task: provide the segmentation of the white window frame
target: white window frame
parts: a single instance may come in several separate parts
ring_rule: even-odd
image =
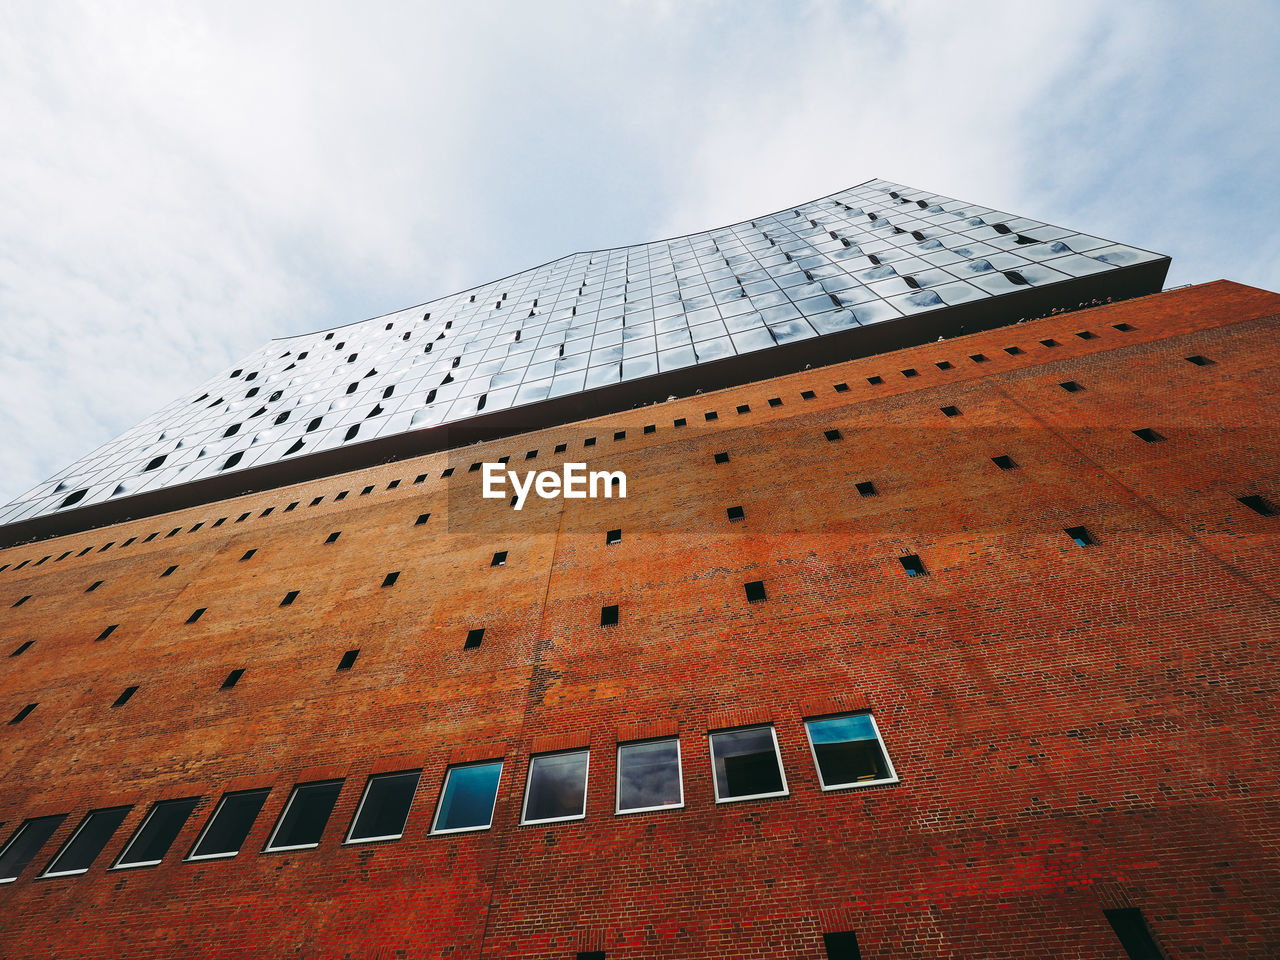
[[[530,757],[526,779],[526,786],[522,805],[520,825],[533,825],[573,821],[586,819],[587,795],[589,785],[590,747],[540,753]],[[535,820],[527,819],[527,807],[530,794],[529,788],[532,780],[532,772],[538,759],[581,753],[586,754],[587,762],[584,772],[583,793],[583,805],[581,813],[567,816]]]
[[[251,789],[246,790],[225,792],[219,800],[192,847],[190,852],[183,860],[187,862],[195,862],[233,858],[239,855],[243,846],[231,852],[198,855],[194,852],[199,848],[205,836],[222,811],[229,796],[245,793],[256,793],[261,788]],[[250,830],[261,814],[261,806],[250,826]],[[263,799],[263,807],[270,794],[270,788],[266,788],[267,792]]]
[[[77,827],[53,856],[44,870],[39,874],[37,878],[51,878],[83,875],[91,869],[92,863],[86,867],[67,870],[52,871],[53,866],[71,846],[95,815],[104,814],[120,808],[100,808],[87,812]],[[118,824],[115,829],[120,829]]]
[[[784,796],[789,796],[789,787],[774,724],[768,723],[726,728],[708,732],[708,746],[711,763],[713,787],[717,804],[728,803]],[[719,780],[716,774],[715,763],[715,755],[713,742],[716,735],[757,729],[767,728],[771,735],[774,751],[774,755],[779,771],[782,787],[781,791],[722,798],[719,792]]]
[[[418,777],[406,816],[406,826],[408,821],[408,812],[412,812],[412,806],[416,799],[418,789],[421,784],[422,769],[411,770],[387,771],[377,774],[372,774],[367,778],[364,791],[358,804],[343,842],[344,845],[359,844],[402,839],[404,834],[403,827],[398,834],[355,838],[353,836],[356,825],[375,780],[379,779],[416,773]]]
[[[492,828],[497,799],[505,769],[505,759],[498,759],[451,765],[447,768],[438,799],[430,833],[434,835],[444,835],[488,830]],[[441,829],[437,826],[449,780],[455,770],[484,766],[495,765],[499,767],[498,780],[495,785],[493,801],[490,808],[488,821],[482,825]]]
[[[873,713],[869,711],[856,711],[805,718],[804,725],[812,760],[823,792],[852,789],[896,783],[900,781]],[[819,722],[851,716],[866,716],[870,719],[872,728],[889,772],[889,777],[876,780],[830,785],[826,784],[816,753],[809,726],[810,722]]]
[[[615,815],[628,815],[649,812],[681,809],[685,807],[685,797],[683,785],[682,749],[679,735],[619,742],[616,749],[615,786]],[[679,803],[622,809],[620,805],[621,799],[621,760],[623,749],[627,747],[668,741],[674,741],[676,745],[677,772],[680,795]]]
[[[143,832],[158,809],[164,804],[171,801],[155,801],[126,844],[124,848],[109,869],[114,870],[134,869],[159,865],[164,858],[152,861],[125,862],[129,851]],[[179,798],[171,798],[172,801],[197,799],[197,806],[199,798],[183,797]],[[188,820],[195,808],[188,813]]]
[[[30,827],[32,823],[44,817],[28,817],[20,823],[8,840],[0,849],[0,856],[7,852],[13,843],[18,840],[23,832]],[[61,825],[61,821],[27,862],[18,873],[12,877],[0,878],[0,884],[14,883],[20,878],[21,874],[38,856],[40,851]],[[62,815],[64,822],[66,815]]]
[[[339,784],[339,796],[345,780],[339,779],[329,779],[331,780],[311,781],[304,783],[295,784],[283,809],[277,819],[267,843],[263,849],[263,853],[285,852],[317,848],[323,838],[323,829],[321,839],[311,843],[286,846],[275,846],[274,841],[280,829],[286,820],[293,803],[303,787],[319,786],[335,783]],[[328,821],[326,819],[325,828],[327,830]]]

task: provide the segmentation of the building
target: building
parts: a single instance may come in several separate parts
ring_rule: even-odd
[[[1273,347],[1280,296],[1225,281],[1160,293],[1167,257],[886,182],[872,181],[831,197],[701,235],[574,256],[391,316],[273,343],[3,509],[0,558],[4,791],[0,791],[0,953],[7,957],[962,958],[1270,957],[1280,939],[1276,829],[1277,452]],[[589,498],[482,496],[487,464],[556,473],[577,462],[625,476]]]

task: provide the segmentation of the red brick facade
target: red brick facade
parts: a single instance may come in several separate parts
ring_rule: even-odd
[[[1271,958],[1280,947],[1280,805],[1277,788],[1280,516],[1260,516],[1237,498],[1280,499],[1278,295],[1220,282],[963,337],[460,450],[0,552],[0,722],[38,704],[0,737],[2,839],[30,816],[68,816],[15,882],[0,887],[0,955],[7,957],[305,957],[612,958],[824,958],[823,932],[856,930],[863,958],[1125,958],[1103,909],[1139,907],[1166,957]],[[869,708],[877,719],[900,783],[822,792],[805,736],[804,717]],[[774,724],[790,795],[721,805],[715,802],[707,730],[753,723]],[[627,473],[627,500],[483,501],[472,463],[506,457],[512,469],[551,469],[570,459]],[[614,815],[616,743],[679,731],[685,807],[624,816]],[[583,745],[591,749],[586,818],[547,826],[518,825],[530,753]],[[505,758],[492,830],[444,836],[429,832],[444,774],[451,762]],[[423,776],[402,839],[363,845],[342,844],[369,774],[420,768]],[[294,783],[346,779],[318,849],[260,853]],[[222,793],[257,785],[272,789],[239,857],[196,864],[183,860]],[[155,800],[202,797],[162,865],[118,872],[108,868]],[[37,877],[88,810],[127,804],[133,809],[86,875]],[[898,558],[918,555],[927,575],[909,578]],[[1063,530],[1080,525],[1097,541],[1081,549]],[[747,603],[748,581],[763,581],[767,600]],[[615,603],[620,623],[602,628],[600,608]],[[353,669],[335,670],[344,651],[359,648]],[[481,646],[463,649],[468,630],[482,626]]]

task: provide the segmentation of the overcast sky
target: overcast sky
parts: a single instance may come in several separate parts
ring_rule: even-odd
[[[1225,278],[1280,290],[1280,57],[1280,5],[1273,2],[796,2],[361,2],[74,3],[6,0],[0,8],[0,502],[7,502],[271,338],[380,315],[579,250],[651,240],[739,221],[879,176],[1172,255],[1171,285]]]

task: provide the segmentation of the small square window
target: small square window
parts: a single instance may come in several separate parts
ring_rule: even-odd
[[[878,375],[874,375],[867,378],[868,384],[874,385],[878,385],[883,383],[883,378]]]
[[[469,630],[464,642],[464,649],[474,649],[481,646],[485,632],[485,628],[474,628]]]
[[[868,712],[806,721],[805,727],[821,786],[824,791],[866,785],[896,782],[897,778],[886,752],[875,720]]]
[[[656,424],[650,424],[643,427],[643,434],[652,434],[656,432]]]
[[[181,528],[175,528],[166,535],[166,538],[170,538],[176,535],[181,532]],[[48,559],[47,557],[44,559]]]
[[[280,604],[281,607],[289,606],[293,604],[300,592],[295,590],[286,593]]]
[[[112,708],[118,708],[125,705],[139,689],[138,685],[134,685],[125,688],[113,703]]]
[[[393,586],[397,582],[399,575],[399,571],[394,571],[386,574],[381,585],[384,588]]]
[[[316,496],[309,504],[309,506],[313,507],[320,504],[324,500],[324,496]]]
[[[31,714],[38,705],[38,701],[34,703],[30,703],[23,707],[9,722],[10,725],[15,725],[21,723],[25,718]]]
[[[349,491],[344,490],[338,493],[335,497],[335,501],[340,501],[344,499],[349,495]]]
[[[750,412],[750,406],[747,404],[741,404],[736,407],[736,412],[741,415],[746,414]]]
[[[607,530],[606,537],[606,544],[609,545],[620,543],[622,539],[622,529]]]
[[[417,475],[413,481],[415,485],[420,484],[425,482],[428,476],[427,474],[420,474],[422,475]]]
[[[362,496],[371,494],[374,488],[372,484],[362,489],[360,495]]]
[[[1042,345],[1048,348],[1052,348],[1058,346],[1059,346],[1059,342],[1051,338],[1050,338],[1039,341]]]
[[[704,414],[704,419],[707,421],[713,421],[718,419],[718,413],[715,411],[709,411]]]
[[[807,390],[801,392],[802,399],[807,400],[811,400],[816,398],[816,393],[811,390]]]
[[[198,804],[200,798],[194,797],[155,802],[133,835],[114,865],[113,869],[121,869],[154,866],[161,862]]]
[[[275,507],[268,507],[261,512],[260,518],[264,518],[270,515],[273,511]]]
[[[1082,331],[1075,334],[1078,338],[1085,340],[1097,339],[1096,334],[1086,330],[1087,331]]]
[[[248,550],[240,559],[240,562],[249,561],[256,553],[257,551],[256,548]]]
[[[618,814],[668,809],[676,809],[684,806],[679,738],[672,738],[620,744],[617,749],[616,810]]]
[[[584,440],[583,447],[591,447],[596,445],[596,437],[589,437]]]
[[[494,554],[491,562],[491,566],[496,567],[505,565],[508,555],[507,551],[499,551]]]
[[[984,354],[980,353],[975,354],[970,356],[971,361],[978,363],[985,362],[988,358]]]
[[[589,762],[589,750],[576,750],[567,752],[534,756],[530,762],[521,820],[522,824],[554,822],[584,818]]]
[[[768,398],[768,403],[770,407],[778,407],[783,405],[783,400],[779,397]]]
[[[1129,907],[1103,910],[1104,914],[1130,960],[1164,960],[1164,956],[1153,937],[1139,908]]]
[[[908,368],[901,370],[901,374],[906,378],[912,378],[918,376],[918,371],[913,368]]]
[[[1096,540],[1086,528],[1082,526],[1078,526],[1064,529],[1067,534],[1079,547],[1087,547],[1096,545]]]
[[[85,593],[93,592],[99,588],[105,581],[100,580],[94,582],[86,589]]]
[[[673,421],[673,427],[680,428],[686,426],[687,422],[686,418],[678,418]]]
[[[444,469],[441,474],[441,478],[447,478],[453,475],[454,471],[454,467],[451,466]]]
[[[425,525],[429,520],[431,515],[430,513],[425,513],[418,516],[417,520],[415,522],[415,526]]]
[[[130,806],[91,811],[85,817],[40,876],[49,877],[76,875],[86,873],[131,810]]]
[[[1194,355],[1186,358],[1187,361],[1198,366],[1204,366],[1211,365],[1215,362],[1202,355]]]
[[[842,382],[840,383],[834,384],[833,389],[837,392],[847,392],[849,388],[847,383]]]
[[[1005,471],[1015,469],[1018,465],[1007,455],[1001,455],[992,458],[992,462],[1000,469]]]
[[[399,839],[403,835],[404,827],[420,780],[421,770],[370,775],[345,840],[347,844]]]
[[[266,852],[313,848],[318,846],[342,787],[343,780],[304,783],[295,787],[279,819],[265,848]]]
[[[945,406],[940,408],[945,417],[951,418],[956,417],[960,415],[960,411],[958,407],[954,406]]]
[[[1012,346],[1004,348],[1005,352],[1012,356],[1020,355],[1023,353],[1022,349],[1016,346]]]
[[[1166,438],[1151,428],[1141,428],[1133,431],[1133,433],[1145,442],[1150,443],[1161,442]]]
[[[747,600],[751,603],[762,602],[767,599],[766,591],[764,586],[763,581],[752,581],[744,584],[744,588]]]
[[[911,554],[899,558],[900,562],[909,577],[925,576],[926,571],[921,559],[917,555]]]
[[[334,543],[338,540],[341,535],[341,531],[336,531],[330,533],[324,542],[326,545]]]
[[[835,931],[822,934],[826,956],[826,960],[862,960],[862,955],[859,948],[856,933],[852,931]]]
[[[948,361],[940,361],[935,364],[939,370],[947,370],[952,369],[952,364]]]
[[[31,599],[33,595],[24,595],[12,604],[12,608],[16,608],[21,606]]]
[[[525,458],[527,460],[535,459],[538,455],[539,451],[536,449],[526,451]]]
[[[190,615],[186,621],[186,624],[192,624],[198,621],[204,614],[207,608],[198,608]]]
[[[561,443],[556,445],[554,449],[554,453],[563,453],[567,451],[567,444]]]
[[[352,669],[358,657],[360,650],[357,648],[344,652],[336,669],[339,671],[347,671]]]
[[[246,670],[243,668],[237,668],[230,672],[219,689],[225,690],[234,688],[238,683]]]
[[[743,506],[738,505],[727,508],[727,516],[730,521],[743,520],[745,515]]]
[[[1060,383],[1059,386],[1066,391],[1070,393],[1080,392],[1084,389],[1077,381],[1066,381]]]
[[[1274,516],[1277,512],[1276,506],[1265,498],[1259,495],[1250,495],[1237,498],[1240,503],[1261,516]]]
[[[10,657],[15,657],[20,655],[32,646],[34,642],[33,640],[26,640],[19,645],[10,655]]]
[[[118,625],[109,625],[104,629],[96,639],[95,642],[107,639],[118,627]],[[195,621],[187,621],[191,623]]]
[[[727,452],[718,452],[714,454],[714,464],[723,464],[729,462],[729,456]]]
[[[825,431],[824,435],[828,442],[832,442],[840,440],[843,437],[838,429],[830,429]]]
[[[52,815],[25,820],[0,851],[0,883],[10,883],[17,879],[23,870],[35,857],[65,819],[65,815]]]
[[[490,828],[503,765],[501,760],[451,767],[447,772],[436,811],[431,832],[440,834],[482,830]]]
[[[717,803],[785,795],[788,791],[780,759],[775,731],[771,724],[716,732],[709,735],[715,797]]]
[[[860,496],[867,497],[876,496],[878,492],[873,482],[869,481],[864,481],[855,483],[855,487]]]
[[[250,517],[251,513],[249,512],[245,512],[237,518],[235,522],[238,523],[242,522],[246,520]]]
[[[483,463],[481,462],[473,462],[469,468],[468,472],[476,472],[481,470]]]
[[[192,861],[236,857],[269,794],[269,789],[257,789],[224,794],[205,826],[187,858]]]
[[[1132,325],[1123,322],[1118,324],[1113,325],[1113,329],[1123,332],[1130,332],[1136,329]]]
[[[391,490],[395,489],[399,486],[401,481],[398,479],[388,482],[386,489]]]
[[[620,441],[626,438],[626,430],[615,431],[613,437],[614,441]]]
[[[171,576],[178,568],[178,564],[170,566],[159,576],[163,577],[161,578]]]
[[[600,625],[603,627],[617,625],[619,621],[619,605],[608,605],[601,608]]]

